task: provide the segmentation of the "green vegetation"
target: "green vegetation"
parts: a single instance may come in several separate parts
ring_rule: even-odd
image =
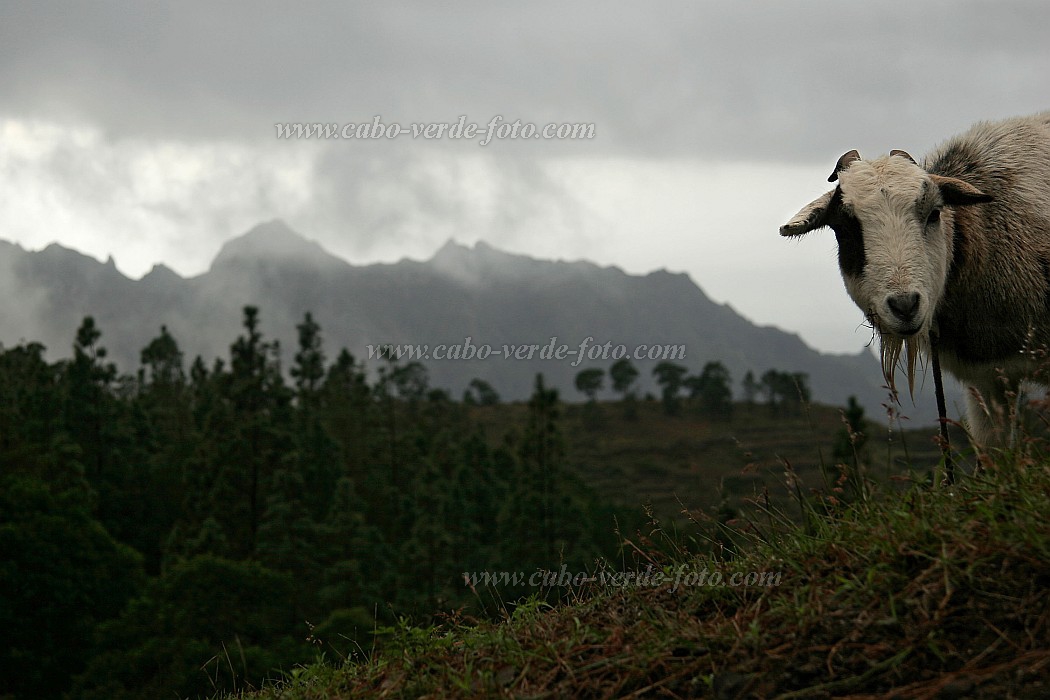
[[[258,684],[315,657],[318,634],[343,651],[373,646],[375,629],[406,617],[424,624],[449,608],[484,616],[492,613],[463,583],[463,571],[534,569],[564,564],[580,569],[616,552],[615,523],[642,522],[640,511],[614,508],[585,484],[567,460],[560,398],[538,378],[535,395],[498,433],[487,434],[473,414],[503,409],[493,388],[480,380],[471,386],[472,402],[454,403],[444,391],[430,389],[423,366],[383,363],[370,374],[345,350],[329,363],[317,322],[306,313],[287,374],[277,344],[265,338],[259,310],[248,306],[228,358],[208,366],[198,357],[187,370],[177,341],[165,328],[143,349],[138,373],[124,376],[106,358],[101,331],[89,317],[76,332],[72,359],[48,364],[38,343],[0,350],[0,615],[5,641],[0,647],[0,698],[100,698],[207,697],[218,691]],[[499,592],[512,601],[533,589],[514,583]]]
[[[287,369],[256,308],[248,307],[227,359],[186,363],[177,340],[164,328],[143,350],[136,374],[122,374],[108,361],[100,330],[89,317],[76,332],[72,358],[49,364],[39,343],[0,349],[0,625],[0,698],[95,698],[214,697],[247,689],[294,698],[388,695],[616,695],[648,689],[687,695],[731,687],[763,689],[770,670],[791,669],[805,650],[810,681],[828,669],[830,683],[849,678],[861,653],[878,660],[872,683],[903,684],[885,673],[919,659],[940,673],[1004,663],[1008,649],[1029,663],[1044,622],[998,616],[1007,599],[1037,614],[1046,580],[1045,469],[1031,444],[997,471],[948,492],[924,487],[940,455],[927,430],[908,436],[868,422],[854,402],[846,412],[805,402],[805,376],[769,371],[753,386],[770,400],[732,404],[726,368],[712,361],[692,377],[678,364],[660,370],[664,400],[638,400],[630,389],[638,374],[628,362],[607,369],[620,406],[596,401],[604,370],[582,376],[587,403],[566,406],[538,375],[530,401],[506,404],[485,381],[473,382],[461,403],[430,385],[422,365],[385,363],[367,370],[343,349],[330,362],[317,321],[306,313]],[[971,657],[942,622],[984,592],[977,608],[1006,638]],[[775,574],[778,586],[714,587],[688,584],[701,572]],[[688,583],[675,589],[653,583],[656,573]],[[994,565],[1007,574],[995,582],[980,578]],[[882,653],[904,634],[891,664]],[[621,585],[626,575],[643,575],[645,585]],[[920,621],[935,642],[913,637]],[[834,618],[843,638],[820,626]],[[1024,575],[1028,588],[1006,593]]]

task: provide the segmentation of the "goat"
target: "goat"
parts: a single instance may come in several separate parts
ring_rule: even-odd
[[[904,351],[909,388],[913,389],[917,354],[927,355],[934,341],[943,367],[967,386],[967,421],[972,442],[981,446],[1003,438],[998,417],[1008,415],[1007,401],[1035,371],[1033,350],[1050,347],[1050,112],[993,122],[981,122],[935,149],[920,166],[906,151],[894,150],[888,155],[866,162],[855,149],[841,156],[828,180],[838,185],[802,209],[780,229],[781,236],[797,236],[828,226],[836,233],[839,265],[847,292],[864,313],[880,340],[881,363],[889,387],[895,391],[894,373]]]

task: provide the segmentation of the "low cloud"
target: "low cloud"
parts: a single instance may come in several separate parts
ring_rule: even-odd
[[[162,261],[183,274],[197,274],[205,269],[224,238],[242,232],[262,219],[302,208],[310,198],[310,166],[302,151],[278,152],[219,142],[184,143],[175,141],[108,140],[98,130],[7,120],[0,123],[0,137],[6,145],[0,153],[0,175],[4,191],[0,220],[4,237],[35,249],[56,241],[103,260],[113,254],[121,270],[134,278],[148,271],[154,263]]]
[[[333,251],[353,260],[392,260],[404,257],[428,258],[441,243],[451,238],[467,244],[482,239],[500,247],[523,250],[536,248],[536,243],[549,239],[560,240],[567,255],[581,255],[597,234],[593,221],[565,182],[553,176],[548,162],[522,154],[480,153],[467,144],[457,154],[440,147],[398,143],[379,154],[375,149],[361,151],[346,141],[325,149],[314,164],[313,181],[316,185],[309,213],[293,220],[294,225],[314,236]]]

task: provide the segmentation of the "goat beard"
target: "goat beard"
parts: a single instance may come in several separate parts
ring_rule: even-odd
[[[908,380],[909,395],[914,401],[915,369],[921,364],[920,355],[928,357],[929,347],[929,338],[927,333],[923,332],[907,338],[903,338],[883,333],[876,325],[876,329],[880,342],[880,358],[883,374],[889,388],[893,393],[894,399],[897,400],[896,371],[898,367],[904,370]]]

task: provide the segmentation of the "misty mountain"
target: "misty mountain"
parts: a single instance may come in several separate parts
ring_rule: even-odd
[[[160,264],[138,281],[121,274],[110,259],[104,263],[56,244],[34,253],[0,241],[0,277],[4,284],[0,307],[0,340],[6,347],[24,340],[38,340],[48,346],[50,358],[69,356],[75,331],[85,315],[94,315],[109,355],[125,373],[137,369],[141,350],[166,324],[190,361],[199,354],[210,364],[215,357],[228,357],[229,346],[241,332],[242,308],[248,304],[260,306],[261,328],[266,337],[279,339],[288,366],[296,346],[296,327],[308,310],[321,325],[330,360],[345,346],[372,371],[384,361],[368,358],[368,345],[462,345],[468,336],[475,347],[490,346],[494,352],[485,360],[426,360],[432,385],[460,395],[473,377],[488,380],[505,399],[526,399],[538,371],[570,401],[582,398],[572,385],[575,375],[586,366],[610,367],[612,358],[576,363],[575,353],[562,360],[518,360],[501,356],[504,345],[565,345],[573,351],[589,336],[591,346],[686,346],[685,360],[675,360],[697,374],[707,361],[720,360],[730,369],[736,393],[747,370],[759,376],[768,369],[808,373],[816,401],[840,406],[856,394],[872,417],[883,418],[886,396],[877,362],[867,350],[853,355],[824,355],[807,346],[799,337],[773,327],[757,327],[727,305],[714,304],[687,275],[658,271],[642,276],[585,262],[546,261],[507,253],[480,242],[471,248],[449,241],[430,260],[354,266],[333,255],[275,220],[226,243],[206,273],[186,279]],[[915,422],[936,420],[931,399],[905,411]],[[641,372],[642,391],[656,391],[650,373],[657,360],[633,360]]]

